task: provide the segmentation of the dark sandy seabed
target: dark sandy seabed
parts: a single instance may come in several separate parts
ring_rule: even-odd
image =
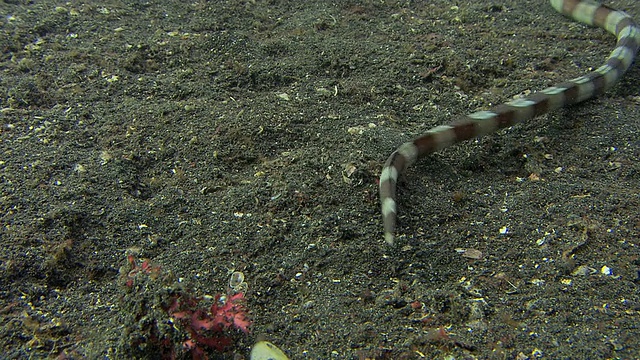
[[[230,273],[241,270],[247,279],[246,304],[253,322],[251,333],[232,332],[234,343],[224,354],[209,352],[210,358],[245,359],[257,336],[265,336],[283,349],[291,359],[628,359],[640,357],[640,68],[636,64],[613,90],[596,99],[434,154],[412,167],[400,185],[400,218],[396,247],[383,244],[376,183],[384,159],[401,143],[453,118],[583,74],[603,63],[616,39],[602,30],[580,25],[556,13],[546,1],[239,1],[141,1],[71,2],[4,0],[0,3],[1,172],[0,335],[2,359],[95,359],[160,358],[149,324],[164,324],[178,350],[183,340],[160,305],[172,291],[188,291],[209,301],[217,293],[227,293]],[[160,267],[160,274],[126,287],[127,254]],[[627,0],[608,3],[640,19],[640,2]]]

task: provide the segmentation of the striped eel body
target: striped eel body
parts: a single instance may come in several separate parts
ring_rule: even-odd
[[[509,127],[556,109],[581,102],[598,95],[610,89],[630,66],[634,59],[640,45],[640,29],[630,16],[624,13],[590,1],[570,0],[551,0],[551,5],[559,12],[583,23],[600,27],[617,37],[616,46],[607,59],[605,64],[583,76],[564,82],[524,97],[513,100],[485,111],[476,112],[459,118],[451,124],[433,128],[424,135],[412,141],[403,144],[389,156],[382,170],[379,186],[385,240],[388,244],[393,245],[397,214],[396,203],[396,189],[398,176],[419,158],[459,142],[495,132],[499,129]]]

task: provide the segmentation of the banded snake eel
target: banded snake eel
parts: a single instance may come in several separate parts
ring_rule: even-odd
[[[380,176],[379,187],[385,241],[391,246],[394,242],[397,213],[397,202],[396,189],[398,176],[419,158],[459,142],[492,133],[502,128],[510,127],[520,122],[528,120],[554,110],[584,101],[603,93],[611,88],[631,65],[640,45],[640,28],[628,14],[591,1],[579,0],[550,0],[551,5],[559,12],[577,21],[602,28],[617,37],[616,46],[602,66],[584,75],[548,88],[494,107],[484,111],[480,111],[460,117],[449,125],[438,126],[427,131],[425,135],[403,144],[390,155],[384,165]]]

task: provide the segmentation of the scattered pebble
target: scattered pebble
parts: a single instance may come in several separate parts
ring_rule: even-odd
[[[596,270],[585,265],[581,265],[572,271],[571,275],[576,276],[586,276],[594,274]]]
[[[286,93],[280,93],[276,95],[278,96],[278,97],[283,100],[288,101],[290,100],[290,98],[288,94]]]
[[[602,267],[600,271],[603,275],[607,275],[608,276],[612,275],[612,269],[608,267],[606,265]]]
[[[532,278],[531,283],[538,286],[541,286],[545,284],[545,280],[539,279],[533,279]]]
[[[462,256],[470,259],[479,260],[483,258],[483,254],[480,250],[474,249],[473,249],[456,248],[455,250]]]

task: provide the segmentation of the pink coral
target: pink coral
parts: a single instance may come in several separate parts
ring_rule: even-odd
[[[122,298],[130,301],[125,304],[135,318],[133,327],[126,335],[131,340],[131,354],[154,353],[159,358],[171,360],[183,357],[175,341],[180,341],[184,352],[188,352],[194,360],[208,359],[207,351],[221,352],[232,346],[237,339],[238,330],[248,334],[251,321],[247,318],[244,293],[230,294],[221,301],[222,295],[217,294],[211,307],[199,307],[202,298],[196,296],[190,291],[181,286],[167,288],[164,281],[169,280],[171,276],[161,276],[160,267],[153,264],[148,260],[138,263],[133,255],[127,256],[128,267],[123,267],[121,278],[127,290],[127,296]],[[171,318],[174,326],[168,326],[167,316]],[[163,281],[155,281],[160,277]]]
[[[148,275],[152,279],[156,279],[160,271],[160,266],[153,266],[149,260],[144,260],[139,266],[137,263],[133,255],[128,255],[127,260],[131,267],[131,269],[126,276],[125,286],[132,288],[134,284],[134,280],[138,274],[143,274]]]
[[[229,296],[222,304],[220,300],[221,295],[216,295],[214,303],[208,310],[197,308],[197,304],[200,300],[184,295],[174,298],[167,311],[171,317],[178,321],[189,335],[188,339],[182,344],[185,349],[191,352],[193,359],[207,359],[204,347],[221,351],[231,345],[232,341],[227,332],[234,328],[247,333],[251,324],[246,314],[246,310],[243,304],[244,298],[243,292]]]

